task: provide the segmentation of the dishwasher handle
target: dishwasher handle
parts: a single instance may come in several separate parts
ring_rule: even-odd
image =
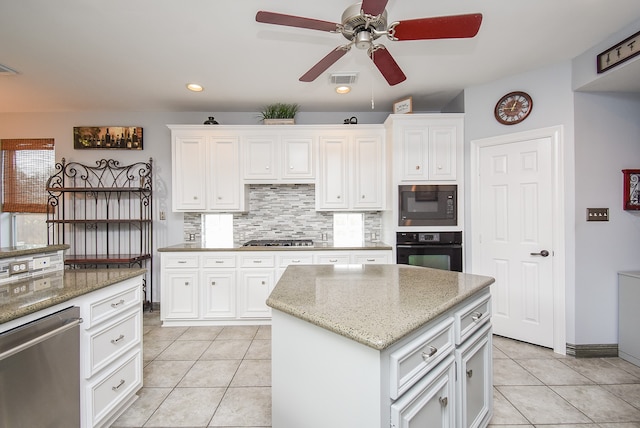
[[[41,335],[18,345],[4,352],[0,353],[0,361],[1,361],[35,345],[44,341],[52,337],[62,333],[75,327],[83,322],[83,318],[74,318],[68,323],[62,326]]]

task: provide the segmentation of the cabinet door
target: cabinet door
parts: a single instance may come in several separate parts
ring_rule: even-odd
[[[198,318],[198,289],[197,272],[191,271],[166,271],[163,277],[162,290],[162,301],[161,310],[163,319],[194,319]]]
[[[289,136],[285,134],[281,140],[281,155],[282,161],[281,176],[284,181],[298,183],[313,182],[315,177],[314,162],[314,139],[311,137]]]
[[[373,136],[369,137],[356,137],[354,142],[353,171],[353,182],[354,190],[352,194],[352,207],[355,209],[365,209],[367,210],[384,209],[384,182],[385,178],[384,169],[384,147],[382,138],[378,136]]]
[[[241,184],[239,169],[239,145],[237,137],[211,137],[208,143],[208,156],[209,198],[208,209],[218,211],[238,211],[243,209],[242,202],[244,200],[242,192],[244,190]]]
[[[454,124],[449,126],[429,126],[429,180],[456,180],[456,161],[457,128]]]
[[[348,163],[349,159],[348,152],[348,141],[347,137],[342,136],[340,137],[321,137],[320,140],[319,178],[316,190],[316,210],[343,210],[348,208],[349,204],[349,197],[347,189],[349,184]]]
[[[485,426],[491,416],[492,400],[492,377],[491,350],[492,346],[491,327],[488,323],[488,325],[462,345],[456,352],[458,374],[459,422],[458,426],[465,428]]]
[[[277,149],[277,136],[271,136],[269,137],[248,137],[243,141],[244,171],[244,178],[249,181],[254,180],[258,180],[259,182],[272,181],[278,178],[277,175],[276,155]]]
[[[202,313],[203,318],[231,318],[235,317],[236,309],[236,300],[235,271],[209,270],[203,272],[203,279],[201,284],[203,305],[204,305]]]
[[[431,372],[398,399],[391,407],[391,425],[395,428],[455,428],[455,382],[454,357],[450,356]]]
[[[240,271],[238,314],[239,318],[263,318],[271,316],[271,309],[266,305],[266,301],[274,286],[274,270],[250,269],[245,269]]]
[[[172,198],[174,211],[203,211],[206,207],[206,193],[205,189],[206,163],[207,159],[206,154],[206,144],[205,137],[199,136],[192,137],[184,136],[176,136],[173,141],[172,173],[173,181],[173,193]]]
[[[402,164],[401,173],[401,180],[406,181],[420,181],[428,179],[428,130],[426,126],[418,127],[407,127],[403,129],[401,133],[402,143],[402,151],[401,160]]]

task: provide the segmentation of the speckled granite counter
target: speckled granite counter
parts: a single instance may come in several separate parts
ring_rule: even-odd
[[[268,306],[378,350],[385,349],[407,335],[423,326],[457,304],[493,283],[494,279],[490,277],[403,265],[359,265],[337,266],[318,265],[314,266],[292,266],[287,269],[267,300]]]
[[[16,257],[35,254],[39,254],[47,252],[52,252],[60,250],[66,250],[70,248],[70,246],[65,244],[59,245],[27,245],[12,247],[0,247],[0,259],[11,257]]]
[[[312,246],[306,247],[302,246],[298,247],[286,246],[281,247],[271,246],[262,247],[258,246],[244,247],[239,244],[227,247],[215,247],[199,242],[185,242],[183,243],[161,248],[158,248],[158,252],[186,252],[209,251],[303,251],[334,250],[392,250],[392,247],[382,242],[367,242],[357,246],[336,246],[331,243],[325,242],[316,243]]]
[[[8,322],[13,320],[67,301],[71,299],[145,273],[147,269],[133,268],[126,268],[122,269],[83,269],[59,271],[50,275],[35,277],[27,280],[6,284],[0,287],[0,324]]]

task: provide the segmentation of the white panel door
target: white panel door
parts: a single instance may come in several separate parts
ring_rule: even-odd
[[[496,281],[492,286],[494,333],[546,347],[554,347],[554,334],[553,239],[552,143],[551,138],[537,138],[529,140],[486,146],[479,149],[478,165],[479,187],[477,221],[473,226],[479,228],[479,248],[477,252],[480,264],[474,271],[495,277]]]

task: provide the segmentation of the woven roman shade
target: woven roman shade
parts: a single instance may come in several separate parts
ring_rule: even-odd
[[[2,159],[2,174],[3,178],[2,189],[2,211],[20,213],[47,213],[47,198],[46,183],[53,171],[55,162],[54,145],[54,139],[1,139],[0,144]]]

